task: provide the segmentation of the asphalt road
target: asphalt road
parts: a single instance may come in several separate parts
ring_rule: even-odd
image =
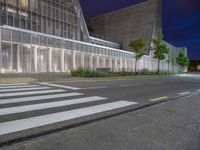
[[[136,150],[200,150],[200,75],[179,75],[181,76],[141,77],[114,79],[104,79],[96,81],[82,81],[64,82],[62,81],[50,83],[39,83],[16,85],[0,85],[0,141],[1,149],[28,150],[67,150]]]

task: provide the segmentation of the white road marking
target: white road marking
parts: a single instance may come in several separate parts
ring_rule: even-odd
[[[162,96],[164,97],[153,98],[155,99],[153,99],[148,100],[152,102],[163,100],[169,98],[166,96]]]
[[[35,91],[20,92],[14,93],[2,93],[0,94],[0,98],[8,97],[19,96],[21,96],[33,95],[42,94],[53,93],[62,92],[66,92],[66,90],[59,89],[57,90],[49,90]]]
[[[3,104],[8,104],[17,103],[24,102],[35,101],[44,100],[51,99],[60,98],[74,96],[76,96],[85,95],[81,93],[72,92],[74,93],[63,93],[59,94],[47,95],[37,96],[17,98],[8,99],[4,100],[0,100],[0,105]]]
[[[0,87],[0,89],[7,89],[20,88],[24,88],[35,87],[39,87],[41,85],[21,85],[17,86],[6,86]]]
[[[55,87],[67,89],[74,90],[80,90],[81,88],[74,87],[70,86],[62,85],[54,84],[43,82],[38,84],[45,85]]]
[[[183,92],[177,94],[181,95],[186,95],[191,93],[187,91],[188,92]]]
[[[12,86],[25,85],[29,85],[29,83],[16,83],[14,84],[0,84],[0,86]]]
[[[15,132],[24,130],[38,127],[42,126],[56,123],[73,119],[91,115],[120,108],[132,105],[134,105],[134,103],[133,102],[123,101],[119,101],[117,102],[112,102],[110,103],[93,106],[82,108],[66,111],[57,113],[40,116],[34,117],[18,120],[1,123],[0,124],[0,135],[3,135]]]
[[[4,90],[0,89],[0,92],[11,92],[24,91],[37,90],[44,90],[51,89],[51,87],[35,87],[31,88],[23,88],[9,89],[2,89]]]
[[[137,86],[141,86],[143,84],[128,84],[126,85],[120,85],[120,87],[126,87]]]
[[[103,86],[99,87],[93,87],[83,88],[79,88],[84,90],[87,89],[101,89],[108,88],[106,86]]]
[[[6,108],[0,109],[0,116],[5,115],[13,114],[18,113],[33,111],[38,110],[47,109],[51,108],[67,106],[71,105],[84,103],[98,101],[105,100],[106,98],[95,96],[93,97],[89,97],[74,99],[60,101],[45,103],[29,105],[13,107]]]

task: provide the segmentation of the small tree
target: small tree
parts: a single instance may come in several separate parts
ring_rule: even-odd
[[[172,63],[173,59],[172,61],[173,57],[170,52],[171,52],[171,48],[170,50],[169,48],[167,61],[168,65],[168,75],[170,71],[170,63]]]
[[[170,55],[168,58],[168,63],[172,63],[173,73],[175,73],[175,61],[176,63],[175,57]]]
[[[144,50],[146,46],[144,40],[142,38],[138,38],[140,39],[132,40],[130,41],[129,46],[134,50],[135,54],[135,72],[137,75],[137,64],[138,60],[140,60],[144,54]]]
[[[178,57],[177,55],[176,60],[177,64],[179,64],[182,68],[182,72],[184,68],[185,67],[189,65],[189,60],[188,55],[187,57],[185,53],[182,49],[182,51],[180,51]]]
[[[163,36],[162,31],[161,29],[158,33],[156,38],[154,39],[153,40],[154,46],[153,51],[154,49],[154,58],[157,58],[158,62],[158,69],[157,73],[160,74],[160,60],[163,60],[167,57],[164,55],[168,54],[169,50],[169,49],[165,43],[163,41]]]

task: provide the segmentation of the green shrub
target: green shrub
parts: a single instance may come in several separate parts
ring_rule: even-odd
[[[136,75],[135,72],[128,72],[124,71],[120,72],[105,72],[97,71],[85,70],[81,68],[79,68],[79,69],[71,71],[71,75],[77,77],[91,77],[89,78],[94,77],[110,77],[125,76],[129,76]],[[145,69],[141,70],[139,73],[138,71],[138,75],[157,75],[157,72],[151,72],[147,69]],[[161,72],[160,75],[170,75],[166,72]]]

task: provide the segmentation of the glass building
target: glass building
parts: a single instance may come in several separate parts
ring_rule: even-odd
[[[29,30],[58,36],[77,40],[84,40],[81,37],[80,26],[80,15],[77,14],[77,11],[75,6],[73,2],[73,0],[0,0],[1,14],[1,25],[5,25],[12,26]]]
[[[90,36],[84,19],[80,5],[78,0],[0,0],[0,73],[36,73],[59,72],[69,72],[76,69],[81,68],[92,70],[105,69],[105,68],[112,71],[134,71],[135,54],[131,52],[122,50],[119,49],[120,44],[93,37]],[[156,65],[157,61],[150,56],[146,55],[138,62],[139,70],[145,69],[156,70]],[[166,61],[163,61],[163,67],[161,64],[161,70],[166,71]]]

